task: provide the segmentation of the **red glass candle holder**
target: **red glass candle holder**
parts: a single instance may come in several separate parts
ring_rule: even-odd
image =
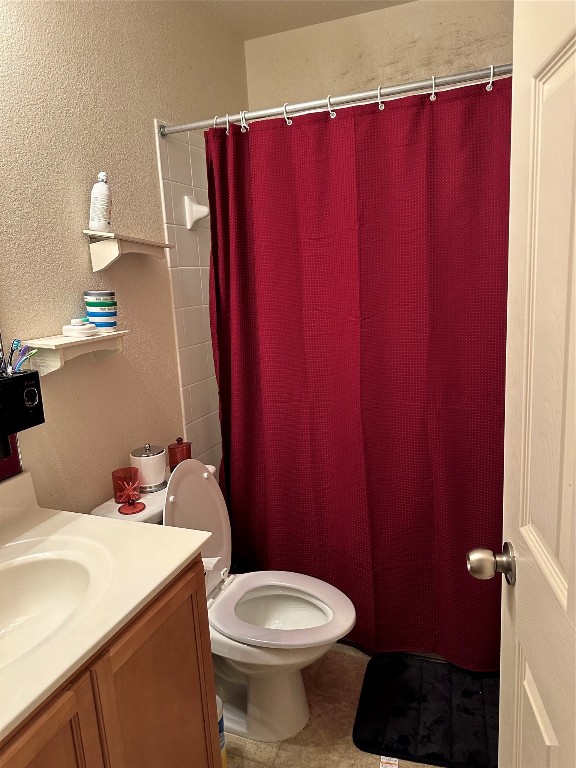
[[[137,468],[133,467],[125,467],[116,469],[112,473],[112,478],[114,497],[115,502],[121,505],[118,511],[122,514],[135,514],[145,509],[145,503],[139,502],[140,496],[140,482]]]

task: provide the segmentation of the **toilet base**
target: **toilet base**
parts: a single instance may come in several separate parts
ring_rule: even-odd
[[[224,724],[226,732],[256,741],[269,742],[282,741],[293,737],[305,727],[309,719],[310,712],[302,677],[300,670],[284,672],[276,670],[273,674],[250,676],[245,677],[246,682],[233,682],[227,674],[223,679],[216,670],[217,691],[224,701]]]

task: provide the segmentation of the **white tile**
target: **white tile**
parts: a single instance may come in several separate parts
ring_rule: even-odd
[[[174,312],[175,324],[175,328],[177,347],[180,348],[186,346],[185,330],[184,319],[184,310],[179,308],[177,310],[175,307]]]
[[[178,253],[178,263],[180,267],[199,267],[198,240],[197,233],[188,229],[184,226],[177,226],[175,229],[175,235],[176,249]]]
[[[212,411],[217,412],[219,411],[219,397],[218,390],[217,381],[215,377],[210,377],[208,381],[209,381],[210,392],[211,408]]]
[[[177,268],[173,268],[169,270],[172,293],[173,303],[174,308],[182,308],[182,295],[180,278],[179,274],[180,270]]]
[[[210,462],[216,469],[215,479],[219,482],[219,472],[220,466],[222,459],[222,443],[218,443],[210,451],[212,460]]]
[[[200,266],[205,267],[210,267],[210,253],[211,247],[210,230],[198,228],[196,234],[198,243],[199,259]]]
[[[202,131],[188,131],[188,140],[190,145],[199,148],[205,152],[205,143],[204,136]]]
[[[202,307],[186,307],[182,309],[184,326],[184,331],[186,342],[186,346],[191,346],[208,341],[205,337],[205,331],[203,313]]]
[[[174,225],[165,223],[164,228],[165,242],[166,242],[172,245],[176,245],[175,233],[175,229]]]
[[[193,425],[194,424],[190,423],[185,425],[184,430],[184,436],[186,441],[192,443],[192,453],[193,451]],[[193,455],[194,457],[194,452]]]
[[[210,416],[206,416],[192,422],[193,434],[193,455],[196,456],[201,455],[214,446],[215,445],[212,426],[212,421]]]
[[[203,305],[202,310],[203,308],[203,313],[205,341],[211,341],[211,332],[210,317],[209,306]]]
[[[204,343],[187,348],[187,353],[189,377],[188,383],[194,383],[210,378],[210,367],[208,363],[207,350],[208,345]]]
[[[188,145],[189,143],[188,132],[186,131],[171,134],[166,138],[171,141],[177,141],[184,144]],[[170,125],[170,122],[167,122],[166,125]]]
[[[202,304],[209,305],[209,299],[210,277],[210,269],[203,267],[200,270],[202,274],[201,275],[202,284],[201,288]]]
[[[212,412],[210,415],[212,425],[214,445],[221,442],[221,432],[220,427],[219,412]]]
[[[208,189],[208,181],[206,163],[206,155],[204,150],[194,147],[190,147],[190,155],[192,171],[192,183],[195,188],[200,187],[204,189]]]
[[[169,267],[178,267],[177,248],[166,248],[165,251],[168,264]],[[174,245],[176,244],[175,235],[175,229],[174,225],[168,224],[164,224],[165,242]]]
[[[173,207],[172,194],[170,182],[163,180],[161,186],[161,197],[163,212],[163,217],[164,223],[170,224],[174,222],[173,215]]]
[[[178,350],[178,355],[181,387],[189,386],[192,382],[191,382],[188,352],[188,349],[185,347]]]
[[[192,409],[191,404],[191,386],[186,386],[181,388],[182,412],[183,416],[183,420],[185,424],[189,423],[193,421]]]
[[[206,359],[206,367],[204,371],[204,376],[203,378],[207,379],[215,375],[214,367],[212,359],[212,343],[205,343]]]
[[[203,293],[201,281],[201,272],[200,268],[188,267],[181,267],[179,270],[181,289],[182,302],[181,306],[188,307],[201,306],[203,302]]]
[[[190,157],[190,149],[187,144],[168,138],[168,157],[170,173],[170,181],[186,185],[192,185],[192,175]]]
[[[209,201],[207,189],[199,187],[195,187],[194,192],[198,203],[202,205],[209,206]],[[205,218],[200,220],[198,224],[199,228],[210,229],[210,216]]]
[[[185,226],[186,222],[184,197],[192,195],[194,191],[192,187],[178,183],[170,182],[170,187],[172,199],[172,207],[173,215],[172,222],[167,222]]]
[[[213,355],[213,347],[211,341],[207,346],[207,355],[208,377],[215,377],[215,371]]]
[[[192,415],[191,420],[195,420],[208,415],[211,413],[210,386],[208,379],[198,382],[190,386],[191,411]]]
[[[209,206],[209,201],[208,192],[206,188],[196,188],[195,192],[198,203],[204,205]]]
[[[213,450],[215,450],[212,448],[200,455],[195,457],[197,460],[207,465],[212,464],[211,459]],[[228,733],[226,737],[228,740]]]
[[[197,457],[199,461],[201,461],[205,464],[209,464],[216,467],[216,479],[218,482],[219,468],[220,462],[222,457],[222,453],[221,444],[216,445],[203,454]]]
[[[173,268],[178,268],[178,255],[177,250],[174,246],[173,248],[166,248],[164,249],[166,256],[168,267]],[[170,226],[169,224],[165,226]]]

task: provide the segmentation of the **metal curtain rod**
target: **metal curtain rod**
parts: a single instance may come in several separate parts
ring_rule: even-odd
[[[161,136],[165,137],[177,133],[214,127],[224,127],[231,123],[240,123],[274,117],[300,114],[328,109],[384,100],[388,98],[423,92],[444,90],[455,86],[499,79],[512,74],[512,63],[490,67],[480,70],[453,75],[438,77],[423,81],[385,87],[374,90],[316,100],[249,112],[245,111],[233,115],[217,116],[211,119],[175,126],[160,125],[159,130]]]

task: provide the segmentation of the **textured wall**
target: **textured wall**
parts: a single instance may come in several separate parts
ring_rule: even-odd
[[[419,0],[406,4],[247,41],[245,45],[250,110],[280,105],[285,102],[298,102],[376,88],[379,84],[384,86],[476,69],[512,62],[512,29],[513,3],[487,0]]]
[[[41,505],[85,511],[111,496],[110,471],[128,461],[129,449],[148,441],[165,445],[182,432],[171,295],[166,263],[146,257],[127,256],[102,273],[91,273],[87,245],[80,231],[87,226],[90,188],[100,167],[108,170],[113,196],[113,225],[118,232],[163,240],[163,230],[153,124],[154,116],[176,123],[243,108],[247,102],[243,44],[232,33],[188,2],[96,2],[0,3],[0,122],[2,129],[0,172],[3,204],[0,225],[0,326],[5,340],[59,334],[63,323],[82,311],[82,290],[115,288],[119,303],[121,326],[131,329],[123,353],[98,362],[85,355],[42,380],[47,424],[20,434],[24,466],[32,471]]]

